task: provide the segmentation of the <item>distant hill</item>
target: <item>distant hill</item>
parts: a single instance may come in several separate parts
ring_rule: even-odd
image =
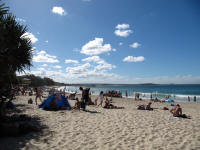
[[[32,74],[30,75],[17,76],[17,79],[19,84],[23,84],[24,80],[25,78],[25,80],[29,80],[30,84],[28,85],[34,87],[43,86],[55,86],[53,85],[58,86],[62,86],[66,85],[64,83],[60,83],[55,81],[52,79],[46,77],[42,78],[38,76],[36,76]]]

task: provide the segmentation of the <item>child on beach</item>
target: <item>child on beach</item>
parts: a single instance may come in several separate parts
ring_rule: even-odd
[[[98,98],[99,97],[95,98],[94,105],[97,105]]]
[[[75,109],[80,110],[81,106],[81,103],[78,98],[76,98],[76,102],[74,107],[72,108]]]
[[[104,99],[103,91],[101,91],[99,96],[100,100],[100,104],[97,106],[101,105],[101,107]]]

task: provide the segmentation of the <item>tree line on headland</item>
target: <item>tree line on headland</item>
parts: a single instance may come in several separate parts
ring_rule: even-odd
[[[54,80],[47,77],[41,78],[43,77],[36,76],[32,74],[29,75],[17,76],[17,81],[16,79],[17,84],[19,84],[20,85],[27,81],[23,81],[28,79],[29,80],[28,83],[29,81],[28,85],[31,87],[47,86],[62,86],[66,85],[63,83],[55,82]]]

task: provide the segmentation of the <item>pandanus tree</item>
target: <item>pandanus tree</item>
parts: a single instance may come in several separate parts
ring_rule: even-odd
[[[27,31],[27,27],[18,23],[16,20],[16,18],[13,14],[9,12],[8,7],[5,7],[5,4],[2,4],[0,0],[0,97],[4,91],[9,91],[7,92],[8,94],[11,87],[13,79],[15,79],[16,75],[16,71],[21,72],[22,72],[27,69],[30,69],[31,65],[32,53],[32,47],[31,42],[29,38],[24,36],[24,35]]]
[[[32,47],[30,39],[24,36],[23,36],[27,31],[27,27],[18,23],[16,20],[16,17],[12,14],[8,12],[8,8],[3,4],[1,4],[0,7],[0,66],[0,88],[2,88],[1,86],[5,86],[12,81],[12,77],[15,73],[16,71],[21,72],[22,72],[26,69],[30,69],[32,56]]]

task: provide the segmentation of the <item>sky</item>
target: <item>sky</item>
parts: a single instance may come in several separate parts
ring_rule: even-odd
[[[30,37],[33,47],[33,58],[32,62],[33,66],[30,70],[25,72],[28,74],[33,74],[43,77],[49,77],[57,81],[67,83],[120,83],[124,84],[147,83],[157,83],[200,84],[200,71],[199,67],[200,63],[200,1],[196,0],[8,0],[4,1],[12,13],[16,15],[16,20],[21,24],[27,25],[28,31],[23,37]]]

